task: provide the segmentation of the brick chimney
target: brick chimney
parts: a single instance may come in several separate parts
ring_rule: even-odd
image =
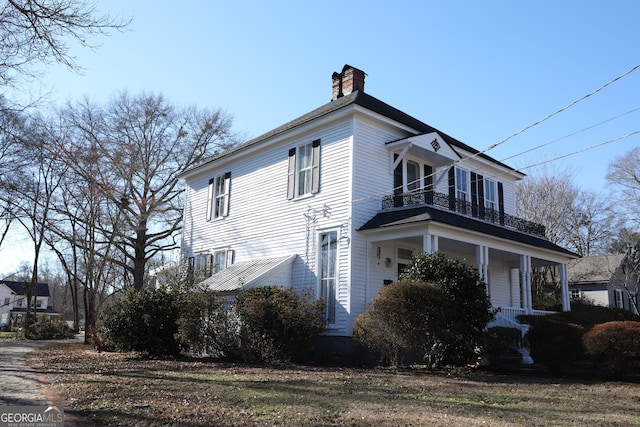
[[[349,65],[345,65],[343,68],[341,73],[335,72],[332,75],[332,101],[349,94],[357,90],[364,91],[364,84],[366,75],[363,71]]]

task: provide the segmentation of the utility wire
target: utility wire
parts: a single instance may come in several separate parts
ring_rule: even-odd
[[[447,170],[487,152],[517,136],[566,110],[593,95],[640,68],[640,63],[615,78],[602,85],[598,88],[550,114],[543,118],[529,125],[517,132],[498,142],[493,144],[484,150],[475,153],[458,161],[453,165],[449,166]],[[636,111],[640,110],[640,106],[620,115],[616,116],[552,141],[545,143],[533,148],[506,158],[505,160],[527,153],[575,135]],[[387,195],[402,187],[396,187],[379,194],[377,195]],[[619,139],[619,138],[588,148],[591,149]],[[432,174],[423,178],[434,178],[438,172],[434,171]],[[369,199],[374,196],[370,196],[359,200]],[[534,166],[528,166],[519,170],[523,170]],[[494,177],[504,176],[506,174],[499,174]],[[588,150],[580,150],[574,154]],[[420,182],[420,178],[412,182]],[[569,156],[568,155],[557,158],[558,159]],[[474,172],[481,169],[477,169],[472,172]]]
[[[627,115],[640,110],[640,107],[638,107],[618,115],[605,120],[590,126],[569,134],[551,141],[542,144],[537,146],[513,155],[507,157],[500,160],[502,162],[519,156],[560,141],[569,138],[578,134],[594,128]]]
[[[487,152],[506,142],[530,129],[563,112],[580,102],[601,91],[607,87],[635,71],[640,68],[640,64],[638,64],[598,88],[550,114],[539,120],[514,133],[506,138],[498,142],[491,145],[487,148],[459,161],[462,162],[478,156]]]
[[[516,171],[520,171],[532,168],[578,154],[627,138],[640,134],[640,130],[638,130],[633,132],[607,140],[603,142],[596,144],[547,160],[537,163],[529,165],[516,169]],[[395,187],[389,190],[350,201],[352,204],[365,202],[373,200],[377,200],[381,197],[388,195],[401,187]],[[493,179],[508,175],[509,172],[498,174],[485,177],[485,179]],[[424,178],[432,177],[441,172],[435,172],[430,175]],[[408,184],[419,183],[421,179],[420,178]],[[453,165],[445,170],[447,170],[456,165]]]

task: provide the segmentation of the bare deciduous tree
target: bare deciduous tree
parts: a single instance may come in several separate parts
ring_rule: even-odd
[[[626,214],[626,219],[634,223],[636,227],[640,226],[640,147],[636,147],[611,162],[608,169],[607,179],[617,190],[617,205],[622,214]]]
[[[605,196],[578,188],[573,182],[571,170],[542,170],[540,174],[530,176],[516,186],[516,208],[518,216],[545,226],[548,240],[582,256],[605,254],[621,223],[611,200]],[[541,307],[547,306],[559,298],[560,293],[558,272],[553,268],[536,269],[532,282],[534,298]]]
[[[34,255],[31,278],[26,290],[27,304],[27,322],[31,321],[32,315],[31,308],[32,298],[37,289],[39,262],[45,240],[45,235],[54,220],[54,212],[53,208],[60,184],[68,168],[52,149],[59,145],[51,143],[64,138],[58,131],[55,126],[40,117],[32,118],[26,132],[13,144],[18,154],[28,161],[12,174],[14,178],[7,186],[8,191],[4,197],[4,202],[9,204],[16,220],[27,233],[33,246]]]
[[[104,35],[113,29],[120,30],[125,28],[128,22],[105,15],[97,15],[94,3],[81,0],[7,0],[0,3],[0,80],[4,86],[11,86],[17,76],[31,75],[33,64],[56,62],[75,70],[79,69],[76,59],[69,54],[69,40],[89,48],[96,47],[90,43],[91,36]]]
[[[102,230],[122,256],[112,257],[111,261],[119,264],[131,280],[133,288],[142,289],[148,261],[159,254],[179,248],[177,237],[182,221],[183,190],[177,179],[178,174],[210,156],[227,148],[229,143],[230,119],[220,110],[213,111],[199,110],[194,107],[179,108],[166,101],[162,96],[147,94],[133,97],[123,93],[105,107],[93,105],[87,101],[69,107],[63,113],[63,120],[75,130],[73,140],[67,149],[69,153],[79,153],[91,147],[96,162],[93,168],[80,167],[73,161],[74,155],[69,158],[70,165],[82,179],[99,189],[101,197],[107,202],[103,212],[111,216],[114,228]]]

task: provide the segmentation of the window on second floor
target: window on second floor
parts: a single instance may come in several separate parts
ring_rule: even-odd
[[[407,169],[407,188],[408,192],[414,192],[420,190],[422,186],[421,183],[420,166],[418,163],[411,161],[407,161],[406,167]]]
[[[231,178],[231,172],[225,173],[209,180],[208,198],[207,207],[207,220],[210,220],[227,216],[229,212],[230,184]]]
[[[495,210],[497,210],[498,204],[497,189],[497,185],[496,181],[485,179],[484,182],[484,196],[485,208]]]
[[[455,195],[456,199],[463,201],[469,201],[469,194],[468,196],[469,188],[468,171],[457,167],[455,169]]]
[[[10,304],[10,298],[8,297],[7,296],[4,300],[4,306],[9,306]]]
[[[320,176],[319,172],[320,158],[320,140],[316,140],[312,142],[289,150],[288,179],[288,199],[290,199],[319,192],[319,180]]]

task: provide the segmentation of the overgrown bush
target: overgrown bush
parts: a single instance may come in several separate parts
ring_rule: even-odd
[[[241,355],[240,327],[240,320],[233,304],[226,299],[221,297],[215,292],[207,289],[184,293],[180,299],[180,316],[178,320],[178,326],[180,343],[184,352],[197,356],[236,358]]]
[[[584,356],[584,352],[582,346],[582,336],[585,332],[585,328],[574,323],[570,323],[563,319],[555,316],[527,316],[525,319],[531,326],[526,335],[531,351],[531,355],[535,362],[543,365],[551,372],[555,374],[561,373],[567,367]]]
[[[294,360],[304,352],[314,338],[324,330],[325,324],[324,312],[325,304],[323,300],[315,298],[312,292],[306,290],[299,293],[293,288],[271,287],[260,287],[241,292],[237,297],[235,303],[238,314],[241,320],[241,336],[243,355],[246,359],[270,363],[280,363]]]
[[[627,373],[631,363],[635,361],[640,361],[640,322],[630,321],[615,321],[602,324],[596,325],[588,332],[583,337],[583,342],[586,353],[593,356],[602,367],[612,374],[619,377]]]
[[[590,329],[595,325],[615,321],[624,321],[626,320],[639,321],[640,318],[629,311],[617,308],[612,308],[596,305],[583,299],[571,300],[571,311],[566,312],[562,312],[562,306],[556,306],[551,309],[560,313],[552,315],[554,318],[563,319],[567,322],[582,325],[586,330]]]
[[[390,364],[394,366],[398,365],[402,353],[418,351],[427,365],[434,367],[439,366],[445,358],[446,347],[442,334],[446,327],[446,294],[437,284],[405,280],[401,280],[394,284],[386,286],[377,294],[369,308],[357,318],[354,324],[354,338],[362,344],[380,350]]]
[[[383,288],[366,311],[357,318],[353,336],[363,344],[381,349],[389,358],[391,362],[397,361],[397,351],[419,351],[427,365],[435,368],[443,364],[462,365],[475,362],[482,346],[484,330],[495,314],[490,311],[491,306],[485,287],[478,275],[470,266],[459,260],[447,259],[442,252],[431,254],[424,253],[415,255],[410,265],[405,269],[399,282]]]
[[[122,298],[104,310],[100,318],[101,329],[106,339],[110,341],[118,351],[138,351],[153,356],[177,356],[179,352],[179,346],[176,337],[178,330],[177,322],[179,311],[176,295],[164,288],[150,290],[130,291]]]
[[[40,319],[23,329],[24,338],[32,340],[44,340],[67,339],[74,338],[75,335],[73,330],[63,321],[50,321],[46,319]]]

